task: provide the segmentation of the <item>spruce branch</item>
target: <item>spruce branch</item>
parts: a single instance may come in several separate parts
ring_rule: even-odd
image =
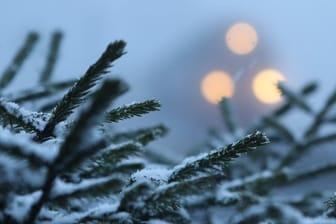
[[[118,133],[112,136],[111,141],[117,143],[131,140],[132,141],[140,143],[145,146],[146,145],[157,138],[165,136],[168,132],[168,128],[162,124],[159,124],[154,126],[146,128],[140,129],[134,131],[130,131],[122,133]]]
[[[120,202],[118,209],[119,212],[126,211],[132,213],[136,213],[138,208],[138,204],[143,204],[146,195],[151,191],[153,187],[151,183],[145,182],[135,182],[135,183],[129,186],[125,189],[123,190]]]
[[[224,120],[226,126],[230,134],[235,135],[236,131],[236,128],[235,121],[234,121],[231,109],[232,109],[231,107],[230,100],[226,98],[223,98],[219,103],[220,109],[222,113],[222,116]]]
[[[236,179],[223,185],[222,188],[227,190],[231,192],[239,192],[252,190],[258,192],[258,194],[264,194],[263,190],[267,191],[276,187],[287,186],[293,185],[305,181],[310,180],[315,177],[323,175],[328,173],[335,172],[336,168],[336,164],[332,163],[327,165],[319,166],[310,169],[298,172],[288,169],[284,169],[273,171],[269,170],[265,170],[255,174],[245,177],[241,179]]]
[[[101,79],[104,74],[108,73],[108,69],[112,66],[111,63],[122,56],[124,53],[125,41],[116,41],[116,42],[109,44],[107,48],[95,64],[91,65],[83,77],[79,79],[71,89],[66,93],[61,101],[53,109],[51,117],[39,137],[40,141],[41,140],[53,135],[54,127],[60,122],[64,121],[68,116],[72,114],[74,109],[78,107],[84,101],[88,95],[92,87],[96,85],[97,81]]]
[[[330,199],[325,202],[326,204],[329,209],[333,210],[334,216],[336,215],[336,192]]]
[[[240,154],[248,152],[254,149],[255,147],[264,145],[269,143],[268,139],[264,133],[257,131],[233,143],[221,148],[215,150],[192,161],[186,161],[185,164],[177,166],[169,178],[169,182],[180,181],[194,176],[198,174],[198,173],[223,172],[223,168],[228,165],[231,160],[237,158]]]
[[[27,147],[29,148],[29,146],[24,146],[19,144],[11,143],[6,142],[8,141],[4,141],[0,140],[0,154],[2,153],[15,158],[19,160],[24,160],[28,161],[28,165],[32,168],[38,168],[45,167],[50,165],[50,161],[49,161],[44,158],[43,158],[32,150],[27,150]]]
[[[286,96],[288,101],[295,105],[299,108],[308,113],[312,113],[312,110],[308,104],[298,95],[294,93],[286,87],[283,83],[279,83],[278,86],[282,94]]]
[[[106,117],[106,121],[109,122],[116,122],[130,118],[136,116],[140,117],[141,116],[150,112],[154,111],[158,111],[160,107],[161,106],[159,101],[155,99],[151,99],[153,100],[148,100],[138,103],[134,103],[130,105],[126,105],[121,107],[116,108],[107,113]]]
[[[114,193],[120,190],[124,183],[124,181],[117,177],[109,176],[111,177],[107,177],[82,180],[81,182],[76,184],[70,183],[61,183],[63,191],[61,192],[51,192],[50,198],[53,204],[64,205],[68,204],[69,200],[77,199],[82,198],[96,198]],[[63,189],[69,185],[67,189]]]
[[[336,133],[333,133],[329,134],[313,138],[310,139],[305,142],[304,145],[306,148],[310,148],[314,146],[326,143],[330,143],[331,142],[336,141]]]
[[[26,111],[20,108],[17,104],[10,102],[5,101],[2,97],[0,100],[0,118],[1,122],[4,127],[8,125],[12,127],[15,130],[24,130],[25,132],[32,133],[38,133],[40,132],[39,127],[40,123],[39,119],[44,117],[44,113],[35,113]]]
[[[95,125],[97,125],[101,119],[101,115],[104,111],[110,104],[112,100],[123,94],[128,87],[125,83],[119,80],[108,80],[103,83],[101,88],[97,92],[89,108],[81,113],[79,118],[75,123],[72,129],[61,147],[58,159],[61,160],[57,163],[59,164],[66,158],[70,161],[71,155],[83,157],[84,152],[79,153],[83,147],[83,142],[87,142],[86,137],[91,135],[90,130]],[[93,150],[97,150],[94,148],[101,148],[105,146],[106,144],[104,140],[97,141],[93,143]],[[88,142],[84,148],[90,148],[90,143]],[[71,164],[75,163],[73,160]],[[70,164],[68,161],[67,164]]]
[[[84,178],[89,178],[105,176],[110,174],[118,168],[117,163],[132,156],[138,155],[140,151],[140,147],[138,144],[130,143],[126,143],[108,148],[103,151],[88,161],[88,166],[83,169],[79,170],[79,175]],[[132,168],[132,166],[128,167],[119,167],[120,170],[130,168]]]
[[[287,171],[288,180],[288,184],[295,184],[299,182],[306,181],[313,179],[315,177],[321,176],[325,174],[331,173],[336,171],[336,164],[334,163],[328,163],[328,164],[311,168],[310,169],[299,172],[293,173]]]
[[[165,211],[165,213],[163,214],[159,214],[154,217],[153,216],[154,220],[152,223],[152,224],[156,222],[158,220],[163,221],[163,224],[170,223],[187,224],[191,224],[192,222],[192,221],[188,215],[186,215],[184,210],[182,209],[180,209],[176,211]]]
[[[271,116],[278,117],[279,117],[285,114],[292,108],[293,108],[293,101],[288,101],[286,102],[272,113]],[[310,83],[309,83],[302,88],[299,93],[298,93],[300,97],[306,97],[311,94],[315,92],[318,86],[316,82],[312,82]]]
[[[266,117],[263,117],[262,121],[265,125],[270,127],[273,129],[285,139],[289,142],[287,143],[295,143],[296,141],[294,136],[290,131],[290,130],[275,119],[270,117],[264,116]]]
[[[115,166],[111,171],[111,173],[116,173],[125,174],[129,175],[135,173],[137,171],[141,170],[145,168],[145,164],[143,163],[138,162],[134,162],[132,163],[125,163]]]
[[[145,158],[154,163],[159,164],[163,164],[169,166],[176,165],[176,162],[171,159],[166,157],[159,152],[156,152],[152,150],[147,150],[143,152],[145,153],[144,154]]]
[[[317,114],[315,118],[310,126],[303,135],[307,138],[312,136],[316,134],[320,127],[324,122],[325,117],[332,107],[336,102],[336,89],[329,97],[322,108]]]
[[[46,84],[43,86],[41,86],[24,90],[21,91],[14,95],[9,95],[8,98],[17,103],[22,103],[24,102],[37,100],[39,99],[48,97],[56,93],[66,89],[72,86],[77,81],[75,80],[68,80],[70,81],[65,81],[48,84]]]
[[[160,214],[165,214],[165,212],[172,212],[176,210],[181,207],[181,202],[182,202],[181,198],[187,196],[196,195],[215,188],[219,182],[223,179],[223,176],[217,175],[208,175],[210,176],[200,177],[183,181],[171,183],[165,186],[160,187],[151,194],[145,201],[145,209],[149,214],[150,216],[154,216]]]
[[[40,83],[44,84],[48,82],[51,78],[56,62],[58,58],[59,50],[63,36],[62,32],[58,31],[57,31],[52,34],[52,39],[50,43],[48,56],[47,59],[44,69],[42,71],[40,78]]]
[[[106,80],[98,91],[89,108],[82,113],[75,124],[73,128],[61,146],[59,153],[53,164],[49,168],[42,190],[42,194],[38,200],[32,206],[26,218],[25,223],[30,224],[34,223],[42,207],[48,200],[56,177],[68,169],[78,164],[85,159],[90,153],[91,155],[101,149],[105,142],[101,140],[83,148],[81,145],[87,136],[88,130],[99,123],[99,115],[103,113],[105,109],[109,106],[111,101],[125,91],[125,84],[118,80]],[[86,149],[89,147],[90,150]]]
[[[37,33],[33,32],[30,32],[27,36],[23,45],[16,54],[11,63],[6,69],[2,75],[0,79],[0,90],[5,88],[14,78],[21,68],[24,62],[28,57],[32,51],[39,38]]]
[[[52,110],[56,107],[60,100],[61,99],[54,99],[49,102],[45,103],[40,106],[38,110],[44,112],[50,112],[48,113],[52,112]]]

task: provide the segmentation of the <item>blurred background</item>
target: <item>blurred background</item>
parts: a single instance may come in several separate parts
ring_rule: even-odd
[[[184,151],[206,139],[210,128],[224,129],[224,124],[216,104],[221,96],[231,97],[235,116],[242,127],[246,127],[281,103],[281,97],[274,85],[279,81],[284,81],[292,90],[297,90],[309,81],[317,80],[322,88],[310,101],[317,106],[321,105],[327,93],[335,87],[336,19],[336,3],[332,1],[265,1],[259,0],[251,1],[191,0],[179,1],[175,0],[167,1],[144,0],[146,1],[112,0],[89,1],[85,0],[61,0],[54,2],[39,0],[28,1],[2,0],[0,4],[0,26],[2,30],[0,40],[0,68],[4,69],[9,63],[28,32],[33,30],[40,33],[41,39],[32,56],[23,68],[22,75],[11,84],[11,90],[36,85],[38,75],[44,64],[50,37],[53,31],[60,30],[64,32],[65,36],[53,80],[62,80],[73,77],[80,77],[99,56],[110,41],[123,38],[128,43],[126,56],[117,61],[112,69],[112,74],[125,79],[131,85],[131,91],[117,101],[116,105],[153,98],[160,99],[163,110],[116,125],[118,129],[134,129],[159,123],[165,123],[171,130],[169,136],[156,142],[154,146],[171,156],[178,152]],[[287,121],[299,131],[304,122],[294,117]]]

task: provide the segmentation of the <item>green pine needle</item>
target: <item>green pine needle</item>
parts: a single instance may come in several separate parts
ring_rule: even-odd
[[[40,78],[40,83],[44,84],[48,82],[51,78],[56,62],[58,58],[59,52],[59,50],[63,36],[62,32],[58,31],[57,31],[52,34],[52,39],[50,43],[49,51],[46,63],[44,68],[42,71]]]
[[[329,209],[330,208],[334,210],[336,210],[336,195],[335,195],[332,197],[327,201],[326,202],[326,203]]]
[[[123,142],[126,141],[132,141],[141,143],[142,145],[146,145],[157,138],[165,136],[168,132],[168,128],[162,124],[160,124],[155,126],[136,130],[134,131],[130,131],[122,133],[118,133],[113,136],[112,135],[111,141],[117,143]]]
[[[193,179],[169,184],[158,189],[151,194],[145,201],[145,209],[151,217],[157,214],[165,214],[165,212],[169,211],[171,212],[176,210],[181,207],[182,197],[200,194],[215,188],[223,178],[223,176],[217,175],[211,175],[209,176],[201,177]]]
[[[298,95],[289,90],[283,83],[279,83],[278,86],[279,90],[280,88],[281,93],[287,97],[288,101],[295,105],[299,108],[308,113],[311,113],[312,111],[312,110],[308,104]]]
[[[273,129],[285,139],[287,140],[289,144],[291,143],[295,143],[295,141],[296,141],[294,136],[288,128],[279,122],[278,121],[278,120],[271,117],[267,117],[265,116],[262,120],[265,124],[267,126],[272,128]]]
[[[99,117],[110,104],[113,99],[124,93],[126,87],[125,83],[119,80],[106,80],[103,85],[97,92],[89,108],[82,112],[69,134],[66,138],[62,146],[61,146],[59,155],[57,159],[59,162],[66,159],[68,164],[74,167],[75,161],[70,159],[72,155],[76,158],[81,158],[85,159],[85,151],[79,152],[82,147],[83,143],[82,143],[90,132],[94,125],[98,124],[100,120]],[[89,151],[93,150],[93,151],[102,149],[106,144],[104,140],[96,142],[91,148],[88,144]],[[91,154],[91,152],[88,153]],[[75,160],[78,161],[78,159]]]
[[[42,158],[36,154],[32,152],[28,151],[20,145],[14,143],[10,144],[7,142],[0,141],[0,153],[2,153],[19,160],[24,160],[28,161],[28,165],[32,168],[39,168],[50,165],[50,163]]]
[[[9,97],[13,102],[20,103],[37,100],[48,97],[52,95],[68,88],[72,86],[77,81],[75,80],[68,80],[70,81],[66,81],[58,82],[50,84],[46,84],[46,85],[33,88],[26,89],[19,92],[13,97],[9,96]]]
[[[236,142],[225,147],[220,148],[211,152],[206,155],[199,158],[193,161],[187,163],[183,165],[179,165],[171,175],[169,178],[169,182],[179,181],[190,178],[200,173],[223,172],[223,168],[233,159],[239,157],[240,154],[248,152],[255,148],[255,147],[264,145],[269,143],[268,139],[264,133],[257,131],[241,139]]]
[[[139,145],[131,143],[119,145],[108,149],[106,149],[88,161],[88,165],[84,168],[79,170],[79,175],[84,178],[100,177],[105,176],[111,174],[114,170],[119,168],[118,172],[122,171],[123,172],[127,172],[128,168],[133,170],[135,168],[131,166],[127,167],[117,167],[117,164],[123,160],[139,154],[140,150]]]
[[[224,120],[226,127],[228,130],[230,134],[235,135],[236,131],[236,127],[235,122],[233,118],[232,110],[230,102],[230,100],[226,98],[223,98],[219,103],[220,109],[222,113],[222,116]]]
[[[83,77],[81,77],[69,91],[65,94],[63,98],[56,106],[53,110],[50,118],[42,133],[40,134],[39,139],[42,140],[49,137],[53,135],[54,127],[60,122],[66,120],[68,116],[72,114],[74,109],[84,102],[88,95],[92,87],[96,85],[98,80],[100,80],[104,74],[108,73],[108,69],[112,66],[111,63],[125,54],[124,49],[126,43],[123,41],[116,41],[116,42],[109,44],[107,48],[95,64],[91,65]]]
[[[150,100],[147,100],[143,102],[131,104],[132,105],[127,105],[113,109],[106,116],[106,121],[109,122],[116,122],[127,119],[137,116],[139,117],[145,114],[149,113],[153,111],[158,111],[160,107],[161,106],[159,101],[154,99]]]
[[[333,106],[335,105],[336,101],[336,89],[328,98],[321,110],[318,112],[315,118],[310,126],[307,130],[304,135],[306,138],[314,136],[318,131],[322,124],[324,124],[324,121],[326,116]]]
[[[43,118],[44,114],[42,113],[36,113],[36,112],[28,114],[22,114],[18,105],[14,103],[10,102],[6,102],[5,100],[1,99],[0,100],[0,117],[1,123],[3,127],[9,126],[15,130],[18,131],[22,130],[28,133],[39,133],[40,131],[38,127],[38,120],[39,118]]]
[[[288,101],[274,111],[270,116],[279,117],[286,114],[289,110],[293,108],[293,106],[294,106],[292,101]],[[313,93],[316,91],[318,86],[316,82],[311,82],[306,85],[300,90],[299,95],[300,97],[304,98]]]
[[[114,193],[120,190],[124,183],[120,178],[114,177],[107,177],[105,178],[101,178],[102,180],[93,179],[95,183],[86,183],[88,184],[77,183],[78,187],[76,188],[76,184],[70,184],[75,187],[72,191],[63,193],[63,192],[60,194],[55,196],[51,196],[52,202],[54,204],[64,205],[68,204],[69,200],[83,198],[95,198],[108,195],[112,193]],[[89,178],[88,180],[83,180],[82,182],[89,182]]]
[[[30,32],[27,36],[23,45],[16,54],[13,60],[9,66],[7,68],[2,75],[0,79],[0,90],[3,89],[9,85],[21,68],[23,64],[28,57],[32,51],[37,42],[39,37],[37,33],[33,32]]]

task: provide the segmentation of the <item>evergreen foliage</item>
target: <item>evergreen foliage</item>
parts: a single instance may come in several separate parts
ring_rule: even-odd
[[[279,86],[288,101],[245,133],[240,129],[233,118],[229,99],[224,99],[220,106],[228,132],[223,134],[214,132],[215,136],[207,145],[202,145],[202,153],[186,158],[183,162],[176,164],[155,153],[147,151],[148,144],[154,140],[164,136],[168,130],[161,124],[120,133],[109,128],[113,123],[159,110],[160,104],[159,100],[152,99],[112,108],[111,104],[118,97],[127,91],[128,87],[121,79],[107,77],[113,62],[124,54],[125,41],[115,41],[108,46],[101,56],[84,74],[79,80],[70,80],[62,82],[52,82],[52,75],[59,53],[63,33],[55,32],[52,36],[46,63],[39,80],[39,86],[12,94],[2,95],[0,101],[0,172],[3,176],[0,180],[0,223],[144,223],[216,223],[213,218],[219,214],[224,214],[226,223],[335,223],[336,199],[328,192],[305,192],[294,197],[277,197],[273,190],[279,187],[293,185],[336,170],[336,162],[301,170],[290,167],[301,157],[313,149],[336,139],[336,133],[320,134],[320,129],[326,124],[334,124],[335,116],[330,112],[336,101],[336,94],[332,93],[322,108],[316,112],[306,101],[307,96],[316,90],[317,85],[313,83],[306,86],[297,94],[283,86]],[[6,70],[0,82],[2,90],[7,87],[19,70],[19,68],[31,52],[37,39],[37,34],[33,33],[28,36],[24,45],[8,68],[13,68],[10,73]],[[279,119],[295,108],[311,116],[311,123],[300,138]],[[64,95],[56,102],[54,97],[64,91]],[[262,132],[253,130],[266,130],[269,138]],[[289,148],[279,152],[278,147]],[[48,107],[52,109],[44,111],[39,109]],[[33,107],[29,111],[26,106]]]
[[[260,129],[266,131],[271,144],[264,149],[249,153],[246,158],[239,160],[232,164],[225,170],[228,180],[218,187],[218,189],[210,193],[201,200],[196,201],[190,201],[187,207],[199,216],[203,217],[200,223],[207,222],[212,223],[213,218],[224,212],[226,207],[235,210],[230,217],[225,220],[229,223],[261,223],[266,221],[270,223],[336,223],[335,214],[335,197],[329,198],[332,192],[323,189],[323,184],[317,189],[302,189],[302,184],[309,183],[322,175],[335,173],[336,162],[318,162],[298,168],[299,161],[305,158],[309,158],[310,153],[315,150],[320,150],[336,140],[336,133],[332,131],[326,132],[324,128],[333,124],[332,112],[335,107],[335,92],[332,92],[320,109],[313,108],[307,101],[307,97],[316,91],[318,85],[314,83],[309,83],[297,94],[281,83],[279,88],[286,99],[285,102],[268,115],[263,117],[248,130]],[[208,142],[200,147],[201,151],[212,148],[225,143],[229,140],[244,134],[244,130],[240,130],[232,115],[232,108],[228,99],[223,99],[220,103],[220,109],[223,115],[226,132],[224,133],[212,129],[212,136]],[[296,112],[306,114],[308,120],[306,129],[299,133],[291,129],[286,122],[286,115],[290,116]],[[295,195],[278,196],[276,192],[286,191],[287,187],[293,187],[298,189]]]

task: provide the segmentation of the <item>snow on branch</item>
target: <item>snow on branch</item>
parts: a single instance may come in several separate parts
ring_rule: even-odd
[[[25,132],[38,134],[41,131],[46,123],[46,121],[49,117],[49,114],[44,113],[32,112],[29,111],[24,109],[18,105],[12,102],[9,102],[2,98],[0,98],[0,119],[3,127],[9,126],[15,130],[24,130]]]
[[[104,74],[108,73],[108,69],[112,66],[111,63],[122,56],[124,53],[125,41],[116,41],[116,42],[109,44],[105,51],[97,61],[97,62],[89,67],[84,76],[80,78],[70,90],[65,94],[63,98],[52,111],[52,115],[40,136],[39,137],[41,140],[47,137],[52,136],[55,126],[59,123],[65,120],[68,116],[72,114],[74,109],[84,102],[88,95],[90,91],[97,83],[97,81],[101,79]],[[125,88],[123,92],[126,90]]]
[[[169,178],[169,182],[180,181],[194,176],[200,173],[223,172],[223,168],[233,159],[239,157],[240,154],[245,153],[254,149],[255,147],[264,145],[269,143],[268,139],[264,133],[257,131],[227,146],[213,151],[207,154],[198,157],[193,159],[188,159],[183,162],[182,165],[178,165],[174,170]]]

